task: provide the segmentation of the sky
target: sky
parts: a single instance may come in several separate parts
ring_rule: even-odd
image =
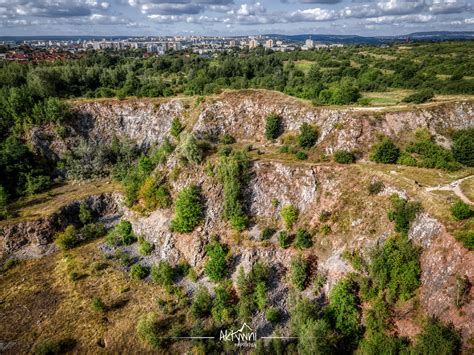
[[[474,0],[262,0],[258,1],[238,0],[59,0],[0,0],[0,36],[77,35],[96,35],[101,36],[124,35],[128,36],[145,35],[152,36],[169,35],[252,35],[272,33],[287,34],[311,33],[315,34],[376,35],[398,35],[421,31],[474,31]]]

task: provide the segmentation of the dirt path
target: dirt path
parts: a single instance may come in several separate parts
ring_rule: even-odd
[[[426,188],[426,191],[430,192],[435,191],[452,191],[464,202],[468,204],[474,205],[474,201],[471,201],[463,192],[461,188],[461,183],[466,180],[473,178],[474,178],[474,175],[470,175],[461,179],[456,180],[446,185],[439,185],[435,187],[430,187]]]

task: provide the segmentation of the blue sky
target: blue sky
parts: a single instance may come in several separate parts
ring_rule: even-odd
[[[474,31],[474,0],[272,0],[248,1],[232,0],[0,0],[0,35],[164,35],[187,34],[220,35],[246,35],[268,33],[278,33],[291,34],[303,33],[381,35],[405,34],[418,31],[447,30],[465,30]]]

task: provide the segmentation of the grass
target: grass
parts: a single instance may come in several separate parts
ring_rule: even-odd
[[[98,241],[77,248],[65,254],[57,253],[40,259],[25,261],[20,265],[1,276],[0,299],[0,313],[2,317],[0,324],[0,332],[3,341],[16,343],[11,351],[17,353],[28,353],[32,346],[49,338],[73,338],[78,342],[73,352],[84,353],[103,353],[97,343],[102,339],[107,345],[107,352],[117,353],[126,352],[131,349],[138,353],[149,352],[136,336],[135,325],[140,316],[156,308],[156,297],[167,297],[158,286],[141,281],[136,281],[127,277],[125,272],[111,262],[111,266],[99,271],[95,270],[92,265],[104,261],[98,251]],[[94,297],[100,297],[107,306],[105,316],[95,311],[90,305]],[[68,274],[73,271],[81,273],[81,277],[76,281],[70,281]]]
[[[466,196],[472,201],[474,202],[474,177],[470,177],[472,178],[466,180],[461,183],[461,189]]]
[[[116,191],[120,191],[121,187],[118,183],[108,180],[98,180],[81,184],[69,183],[55,187],[48,191],[28,197],[22,198],[16,201],[9,206],[9,210],[14,216],[13,218],[0,222],[0,225],[25,221],[34,220],[52,214],[64,206],[76,200],[86,198],[87,196]]]

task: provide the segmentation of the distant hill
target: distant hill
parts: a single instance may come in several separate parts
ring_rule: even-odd
[[[286,40],[301,42],[309,38],[319,42],[326,43],[358,44],[381,44],[408,40],[425,41],[463,40],[474,39],[474,31],[462,31],[458,32],[442,31],[435,31],[431,32],[416,32],[405,35],[389,36],[375,36],[371,37],[352,35],[331,35],[309,34],[288,35],[272,34],[268,34],[268,36]]]

